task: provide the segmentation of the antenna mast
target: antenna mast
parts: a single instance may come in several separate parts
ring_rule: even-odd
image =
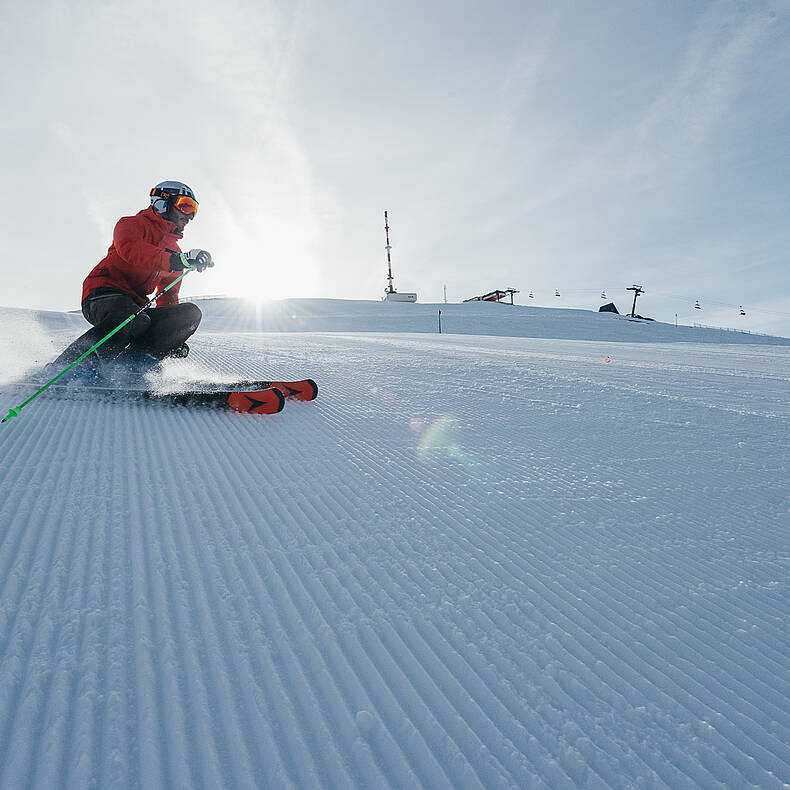
[[[417,301],[417,293],[398,293],[393,285],[393,279],[391,264],[391,246],[389,236],[388,212],[384,210],[385,223],[386,245],[388,272],[387,278],[388,284],[385,290],[384,300],[391,302],[411,302],[413,303]]]
[[[386,246],[388,269],[388,277],[387,275],[388,285],[384,293],[394,294],[395,290],[393,286],[393,277],[391,269],[391,256],[390,254],[391,248],[389,236],[388,213],[385,209],[384,215],[385,217],[385,226]]]

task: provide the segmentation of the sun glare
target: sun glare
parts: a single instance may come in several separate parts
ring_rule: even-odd
[[[216,284],[211,286],[218,292],[228,296],[239,297],[260,304],[281,299],[315,296],[314,288],[310,287],[310,278],[304,276],[305,266],[283,264],[282,260],[288,260],[286,255],[276,263],[262,261],[251,255],[236,257],[223,272],[218,271],[213,279]]]

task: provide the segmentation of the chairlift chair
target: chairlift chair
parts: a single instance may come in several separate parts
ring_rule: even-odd
[[[559,291],[560,290],[555,290],[555,297],[560,297],[561,295]]]
[[[694,308],[697,309],[702,309],[700,305],[699,301],[698,299],[695,303]]]
[[[534,298],[534,295],[532,290],[530,290],[529,294],[529,298]]]
[[[743,307],[742,304],[739,308],[739,311],[741,316],[746,316],[746,312]]]

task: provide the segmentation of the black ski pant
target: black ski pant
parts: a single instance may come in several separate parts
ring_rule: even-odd
[[[111,361],[127,348],[162,358],[181,346],[196,330],[203,314],[195,304],[187,302],[177,305],[146,309],[94,352],[101,363]],[[94,291],[82,302],[82,314],[94,326],[78,338],[57,358],[56,364],[69,365],[141,307],[128,295],[116,290],[101,288]]]

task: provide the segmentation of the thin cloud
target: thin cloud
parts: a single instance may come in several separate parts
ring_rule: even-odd
[[[692,35],[682,63],[665,89],[653,102],[634,130],[631,157],[631,174],[664,168],[668,160],[682,161],[694,158],[727,117],[749,78],[748,65],[775,19],[763,10],[742,15],[730,0],[719,0],[704,13]]]

